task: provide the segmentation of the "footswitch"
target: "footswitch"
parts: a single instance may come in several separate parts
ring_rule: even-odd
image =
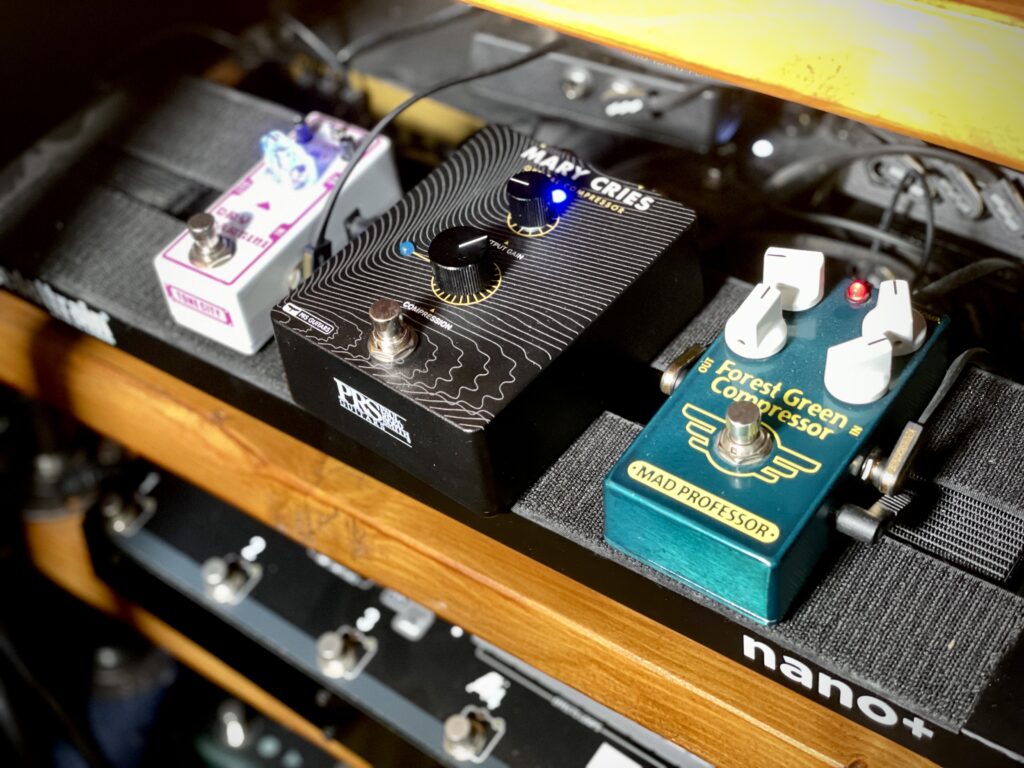
[[[618,401],[639,409],[648,363],[699,306],[701,280],[688,240],[696,216],[683,206],[640,187],[605,176],[566,151],[539,144],[510,129],[494,125],[479,132],[374,225],[274,310],[273,318],[291,392],[296,401],[328,423],[470,509],[488,513],[508,507],[602,411]]]
[[[942,376],[945,321],[932,317],[920,337],[904,342],[907,354],[894,357],[894,346],[909,333],[913,311],[906,282],[883,283],[876,297],[863,298],[870,289],[846,280],[819,302],[804,310],[783,313],[788,339],[766,341],[775,330],[779,291],[766,284],[757,285],[726,327],[605,479],[605,537],[611,545],[757,621],[767,624],[781,619],[826,549],[837,505],[869,491],[849,471],[854,460],[885,441],[922,408]],[[791,283],[806,285],[813,298],[817,276],[796,274]],[[740,332],[747,345],[736,342]]]
[[[232,187],[205,211],[189,217],[187,228],[158,255],[154,262],[170,312],[177,323],[242,353],[253,354],[272,337],[271,308],[310,273],[311,265],[302,263],[304,247],[313,238],[334,185],[348,163],[354,145],[366,134],[365,130],[320,113],[311,113],[288,134],[274,131],[262,137],[261,147],[253,147],[254,156],[264,156]],[[360,163],[339,198],[327,230],[333,243],[346,244],[352,232],[390,208],[402,195],[388,138],[379,136]]]

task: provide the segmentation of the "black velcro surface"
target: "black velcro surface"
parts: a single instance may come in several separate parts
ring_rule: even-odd
[[[876,545],[852,545],[788,620],[757,631],[828,669],[834,670],[935,721],[958,729],[968,720],[976,700],[996,666],[1024,629],[1024,599],[891,538]],[[602,479],[642,427],[611,414],[604,414],[517,504],[514,511],[648,577],[675,592],[712,607],[741,624],[756,627],[748,620],[608,546],[603,539]]]

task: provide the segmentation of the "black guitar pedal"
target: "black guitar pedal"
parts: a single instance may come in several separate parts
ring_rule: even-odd
[[[696,218],[692,210],[640,187],[607,177],[568,152],[539,144],[508,128],[497,126],[481,130],[368,230],[274,309],[273,318],[291,392],[300,404],[346,434],[429,483],[464,506],[485,513],[507,508],[603,409],[641,398],[635,387],[648,386],[647,363],[698,308],[701,298],[700,269],[687,243]]]

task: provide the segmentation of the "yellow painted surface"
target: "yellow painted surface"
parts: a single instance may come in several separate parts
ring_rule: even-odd
[[[454,146],[462,142],[484,125],[484,121],[433,99],[426,99],[415,104],[396,119],[395,124],[399,129],[407,129],[416,133],[429,135],[435,140]],[[411,93],[384,80],[355,71],[350,74],[353,86],[367,94],[369,110],[376,117],[382,116],[406,99]]]
[[[473,4],[574,35],[696,70],[752,89],[878,125],[1024,170],[1024,3],[986,3],[987,7],[934,0],[635,0],[473,0]]]

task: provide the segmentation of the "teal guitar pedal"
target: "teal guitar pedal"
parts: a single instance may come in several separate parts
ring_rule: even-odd
[[[609,544],[759,622],[772,623],[782,617],[828,547],[837,506],[865,488],[850,474],[851,463],[916,415],[938,385],[943,369],[945,320],[925,317],[912,306],[906,281],[885,281],[876,289],[861,280],[845,281],[824,296],[824,257],[820,253],[770,248],[765,257],[765,277],[728,321],[722,334],[709,348],[605,479],[605,537]]]

